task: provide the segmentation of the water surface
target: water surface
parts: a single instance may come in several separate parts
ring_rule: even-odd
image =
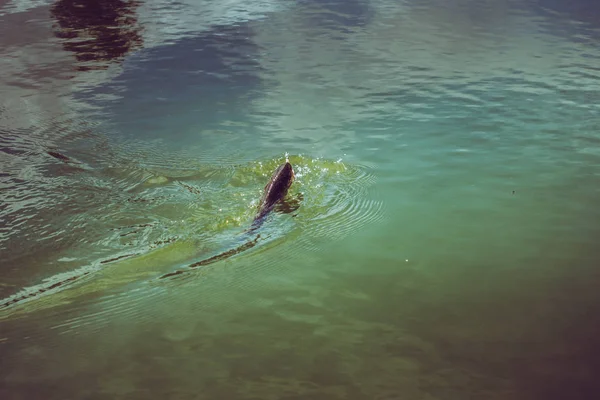
[[[3,398],[116,398],[465,399],[598,399],[600,311],[599,282],[600,76],[600,8],[592,2],[522,1],[263,1],[251,4],[208,1],[105,1],[94,7],[81,1],[0,1],[0,252],[0,393]],[[194,268],[188,266],[237,246],[251,222],[264,185],[287,152],[298,176],[287,199],[292,207],[281,207],[265,223],[256,244],[220,261]],[[160,277],[178,270],[186,271],[165,280]]]

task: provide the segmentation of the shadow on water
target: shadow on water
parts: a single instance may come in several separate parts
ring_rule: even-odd
[[[59,0],[51,8],[51,14],[56,21],[55,35],[62,40],[63,49],[74,53],[79,63],[75,69],[82,71],[97,69],[106,69],[111,62],[120,62],[129,53],[143,44],[143,39],[141,33],[141,27],[137,22],[135,10],[140,5],[140,1],[128,0],[103,0],[95,1],[71,0]]]
[[[164,138],[165,132],[176,138],[173,142],[193,142],[199,131],[227,129],[237,125],[246,126],[252,100],[260,96],[269,84],[258,61],[261,50],[253,41],[254,32],[248,24],[238,24],[231,26],[215,26],[205,32],[189,37],[183,37],[169,44],[141,50],[128,58],[125,68],[116,78],[107,83],[76,94],[76,99],[102,109],[104,114],[111,115],[111,124],[121,136],[132,136],[147,139]],[[186,127],[180,130],[172,127]]]

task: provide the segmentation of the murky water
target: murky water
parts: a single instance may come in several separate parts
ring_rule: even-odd
[[[599,398],[600,266],[600,134],[600,7],[593,2],[519,1],[263,1],[251,3],[204,1],[0,1],[0,366],[1,398],[402,399],[592,399]],[[297,176],[286,200],[262,226],[250,245],[206,265],[201,262],[248,242],[244,232],[252,222],[263,187],[288,152]]]

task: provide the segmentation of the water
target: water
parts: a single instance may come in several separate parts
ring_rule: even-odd
[[[594,399],[599,397],[599,263],[600,95],[599,6],[592,2],[522,1],[263,1],[250,4],[208,1],[106,1],[96,8],[86,2],[0,0],[0,252],[0,372],[0,396],[4,399],[37,398],[190,398],[499,399]],[[288,152],[297,176],[285,203],[265,223],[255,244],[217,262],[190,269],[190,265],[235,248],[251,223],[264,185]]]

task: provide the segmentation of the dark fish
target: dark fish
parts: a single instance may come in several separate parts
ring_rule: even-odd
[[[286,162],[276,169],[270,180],[264,188],[264,193],[259,206],[257,215],[254,219],[251,230],[258,228],[262,223],[267,215],[272,211],[276,204],[284,199],[295,178],[295,176],[292,165],[287,159]]]
[[[211,257],[192,264],[187,267],[189,269],[195,268],[216,262],[217,261],[231,257],[255,246],[258,242],[259,236],[249,239],[247,235],[251,234],[261,226],[267,216],[275,207],[279,203],[284,199],[295,178],[293,167],[287,159],[285,163],[278,167],[265,187],[264,192],[259,205],[257,214],[255,217],[251,226],[245,233],[242,240],[242,244],[236,247]],[[160,279],[175,276],[183,273],[187,270],[178,270],[161,276]]]

